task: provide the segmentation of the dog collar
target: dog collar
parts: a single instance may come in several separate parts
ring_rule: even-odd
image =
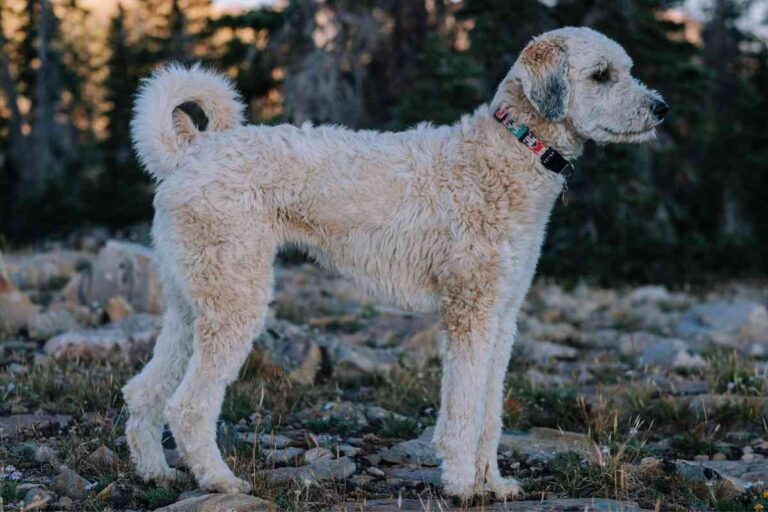
[[[514,136],[534,153],[538,156],[540,161],[544,167],[553,172],[562,176],[566,179],[570,178],[574,172],[574,168],[572,164],[558,152],[552,148],[548,147],[535,136],[526,125],[514,121],[504,107],[499,107],[494,114],[495,119],[505,126]]]

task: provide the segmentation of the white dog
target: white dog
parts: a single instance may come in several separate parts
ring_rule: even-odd
[[[232,474],[217,448],[215,426],[225,392],[249,354],[254,333],[262,328],[273,288],[273,257],[282,244],[299,244],[324,265],[339,271],[380,299],[404,308],[441,312],[445,335],[441,403],[434,441],[441,458],[444,492],[464,498],[490,491],[501,497],[513,496],[521,490],[516,481],[501,477],[497,462],[504,378],[516,329],[516,315],[533,278],[549,214],[571,168],[566,159],[576,158],[588,138],[601,143],[651,140],[668,107],[661,98],[630,75],[632,61],[617,43],[588,28],[565,28],[541,35],[527,45],[490,102],[451,126],[435,127],[426,124],[401,133],[354,131],[338,127],[243,126],[242,104],[227,79],[200,68],[168,67],[157,72],[140,88],[132,127],[135,144],[142,163],[157,181],[153,230],[167,302],[164,324],[151,361],[123,390],[130,414],[126,433],[137,472],[146,479],[167,479],[175,476],[164,460],[160,434],[167,419],[183,458],[203,488],[226,492],[248,491],[251,485]],[[207,129],[201,132],[177,106],[195,101],[208,117]]]

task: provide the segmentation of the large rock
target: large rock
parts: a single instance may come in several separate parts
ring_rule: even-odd
[[[61,360],[108,360],[113,358],[134,360],[145,357],[150,351],[160,329],[160,317],[144,314],[136,314],[121,322],[100,328],[72,331],[51,338],[45,345],[45,351],[56,359]]]
[[[501,437],[499,447],[500,452],[508,451],[522,454],[531,459],[547,461],[553,458],[556,453],[560,452],[575,451],[585,458],[596,462],[600,455],[600,447],[590,442],[584,434],[577,433],[542,427],[535,427],[524,433],[516,433],[504,432]]]
[[[323,358],[321,348],[315,340],[316,336],[309,329],[281,320],[277,320],[270,317],[267,321],[267,325],[254,341],[254,348],[259,351],[265,363],[277,366],[289,376],[293,381],[304,384],[312,384],[321,366]]]
[[[736,491],[743,492],[751,487],[763,485],[768,481],[768,461],[760,460],[751,462],[741,461],[694,461],[678,460],[676,463],[678,471],[685,480],[703,482],[714,479],[720,479],[728,481]]]
[[[685,341],[673,338],[666,338],[660,340],[656,343],[646,347],[638,358],[638,364],[641,366],[656,366],[664,368],[699,368],[707,366],[706,360],[700,355],[693,352]]]
[[[5,335],[13,335],[26,328],[38,313],[38,309],[31,301],[28,296],[17,289],[10,281],[4,265],[1,252],[0,255],[0,336]]]
[[[634,502],[600,498],[558,498],[544,501],[540,500],[511,501],[504,503],[488,503],[473,507],[459,506],[454,506],[442,499],[431,499],[427,497],[422,499],[380,499],[366,500],[364,508],[358,503],[346,503],[346,512],[356,512],[361,509],[370,512],[444,512],[451,511],[474,512],[642,512],[647,511]]]
[[[34,431],[57,430],[61,428],[65,428],[69,424],[71,417],[67,415],[29,414],[19,414],[10,416],[0,417],[0,438],[13,438],[18,436],[27,431]]]
[[[253,496],[242,494],[205,494],[205,495],[186,499],[164,507],[156,509],[155,512],[220,512],[224,511],[231,512],[270,512],[276,508],[267,501]]]
[[[17,287],[23,289],[56,288],[65,283],[80,270],[89,266],[94,255],[80,251],[57,250],[49,252],[33,254],[20,254],[8,255],[6,259],[6,268],[9,279]]]
[[[431,442],[431,434],[428,438],[422,437],[402,442],[384,450],[379,454],[384,461],[397,464],[412,464],[424,466],[438,466],[440,463],[440,459],[437,455]]]
[[[80,326],[76,318],[70,312],[65,309],[52,309],[37,315],[29,322],[28,329],[29,337],[35,340],[47,340],[59,334],[78,329]]]
[[[300,467],[285,467],[272,470],[260,471],[257,475],[262,477],[272,484],[290,481],[296,481],[308,487],[319,483],[323,481],[334,480],[342,480],[347,478],[354,474],[356,470],[356,465],[353,460],[348,457],[342,457],[334,460],[321,459],[309,465]]]
[[[751,342],[768,343],[768,311],[763,304],[746,300],[740,300],[728,302],[720,300],[693,307],[689,310],[677,326],[677,334],[683,337],[700,338],[730,347],[737,347]]]
[[[163,305],[160,280],[152,250],[148,247],[133,243],[112,240],[100,251],[93,265],[89,280],[85,278],[81,284],[89,301],[105,308],[112,297],[123,297],[137,313],[161,314]]]

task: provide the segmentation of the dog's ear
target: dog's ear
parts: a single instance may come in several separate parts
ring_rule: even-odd
[[[537,111],[545,118],[551,121],[559,122],[565,118],[568,107],[570,91],[568,79],[568,68],[567,53],[563,41],[556,38],[540,38],[534,40],[525,47],[515,64],[516,74],[520,81],[525,95]]]

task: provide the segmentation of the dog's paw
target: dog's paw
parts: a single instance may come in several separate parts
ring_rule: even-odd
[[[474,476],[469,474],[454,473],[444,469],[442,478],[443,490],[444,494],[455,498],[464,503],[469,502],[475,495]]]
[[[491,492],[500,500],[513,499],[522,493],[522,488],[518,481],[512,478],[504,478],[500,476],[489,479],[484,486],[485,490]]]
[[[252,489],[251,484],[241,479],[232,476],[231,478],[221,479],[209,482],[202,486],[207,490],[214,492],[225,493],[249,493]]]
[[[184,477],[184,472],[166,466],[162,468],[154,468],[153,470],[140,472],[144,481],[150,481],[155,482],[158,486],[166,488],[176,481]]]

